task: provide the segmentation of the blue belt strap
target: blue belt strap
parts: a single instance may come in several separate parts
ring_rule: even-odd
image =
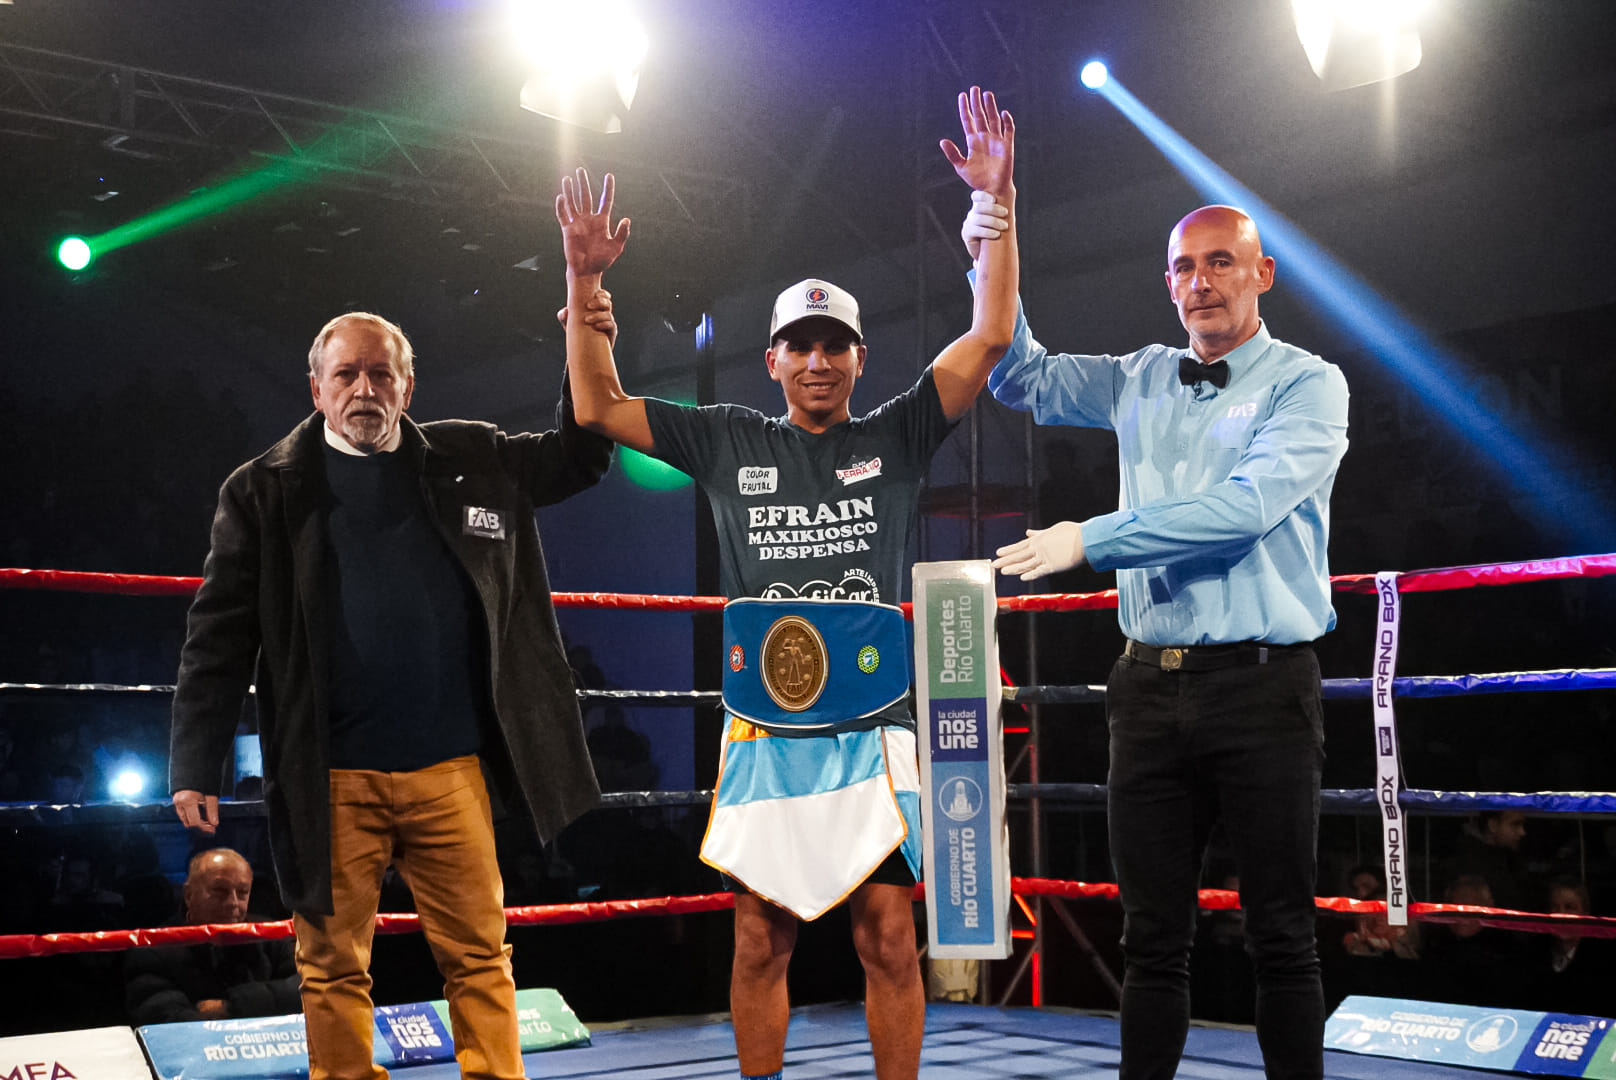
[[[907,697],[912,680],[908,625],[900,608],[861,601],[745,598],[731,601],[724,609],[725,665],[722,692],[724,706],[730,713],[767,730],[779,729],[788,734],[826,733],[871,716]],[[788,615],[802,619],[814,626],[825,646],[826,683],[815,702],[800,711],[781,708],[768,693],[761,669],[763,643],[771,628]]]

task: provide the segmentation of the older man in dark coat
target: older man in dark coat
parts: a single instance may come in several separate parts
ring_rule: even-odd
[[[221,490],[203,582],[191,609],[173,708],[170,785],[182,823],[213,832],[223,769],[249,680],[255,685],[265,770],[264,791],[278,883],[295,919],[312,1080],[380,1080],[387,1073],[371,1062],[370,945],[382,871],[393,862],[412,889],[424,931],[443,975],[461,1075],[512,1080],[523,1075],[485,769],[505,805],[525,804],[545,841],[598,799],[533,516],[534,506],[557,501],[593,485],[609,466],[611,444],[576,427],[564,392],[556,431],[509,435],[481,422],[445,421],[417,425],[405,414],[414,390],[413,352],[401,329],[379,316],[351,312],[325,325],[309,353],[309,379],[316,413],[263,455],[236,469]]]

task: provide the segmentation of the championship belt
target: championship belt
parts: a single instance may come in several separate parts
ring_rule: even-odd
[[[731,601],[724,610],[725,667],[722,690],[723,706],[731,714],[772,733],[784,735],[824,734],[852,726],[907,698],[911,683],[908,630],[900,608],[862,601],[743,598]]]

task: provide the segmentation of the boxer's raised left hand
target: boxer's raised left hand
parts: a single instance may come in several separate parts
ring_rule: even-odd
[[[959,112],[967,150],[963,154],[952,140],[944,139],[938,144],[958,175],[975,190],[990,192],[1001,205],[1012,206],[1014,201],[1013,168],[1015,126],[1010,113],[998,109],[994,94],[974,86],[958,97]]]

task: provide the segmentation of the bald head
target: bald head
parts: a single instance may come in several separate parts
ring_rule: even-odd
[[[1261,242],[1255,222],[1245,211],[1233,206],[1215,204],[1198,208],[1181,218],[1170,233],[1168,243],[1168,260],[1171,267],[1174,246],[1181,242],[1182,235],[1186,229],[1198,226],[1208,226],[1228,230],[1238,237],[1242,245],[1249,242],[1257,255],[1261,255]]]
[[[1232,206],[1213,205],[1202,207],[1184,216],[1174,227],[1168,239],[1166,282],[1192,347],[1203,362],[1216,361],[1251,338],[1259,329],[1258,297],[1272,286],[1275,260],[1263,255],[1256,223],[1244,212]]]
[[[239,853],[227,848],[215,848],[195,855],[190,862],[183,892],[186,922],[194,925],[214,923],[237,923],[245,920],[253,879],[252,867]]]

